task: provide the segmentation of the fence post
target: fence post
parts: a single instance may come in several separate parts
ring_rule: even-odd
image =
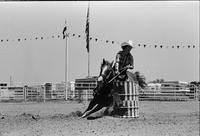
[[[88,101],[88,96],[89,92],[88,94],[89,90],[87,90],[86,93],[86,101]]]
[[[88,96],[90,91],[90,87],[91,83],[89,83],[89,88],[86,92],[86,101],[88,101]]]
[[[44,95],[46,95],[45,91],[46,89],[44,85],[43,94],[44,92],[43,97],[43,102],[45,102],[46,96]]]
[[[174,92],[175,100],[176,102],[177,100],[176,94],[177,88],[177,86]]]
[[[24,99],[25,103],[27,101],[26,98],[26,87],[24,85],[23,89]]]
[[[68,84],[69,83],[65,82],[65,99],[67,102],[68,98]]]
[[[197,91],[198,93],[197,86],[194,85],[194,89],[195,93],[194,92],[195,98],[194,96],[195,100],[198,100],[198,95]]]
[[[72,90],[73,94],[73,97],[72,98],[74,99],[76,95],[75,92],[75,86],[74,84],[74,89]]]

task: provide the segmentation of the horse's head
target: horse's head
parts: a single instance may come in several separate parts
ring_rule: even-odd
[[[103,61],[101,65],[100,72],[98,79],[98,82],[106,83],[107,82],[111,79],[114,73],[113,68],[112,69],[113,62],[111,62],[111,63],[103,59]]]

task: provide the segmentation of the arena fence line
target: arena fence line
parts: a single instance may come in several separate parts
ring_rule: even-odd
[[[65,93],[66,95],[65,87],[64,85],[52,84],[51,88],[50,86],[41,85],[33,86],[15,87],[5,87],[0,89],[0,101],[3,102],[7,101],[22,102],[22,101],[29,102],[33,101],[40,102],[50,101],[57,100],[65,100]]]
[[[38,102],[53,101],[62,101],[66,100],[66,96],[65,85],[63,84],[53,84],[51,85],[40,85],[34,86],[12,87],[5,87],[0,89],[0,102],[10,101],[21,102],[23,101],[28,102],[34,101]],[[157,90],[149,88],[148,87],[143,89],[139,88],[139,100],[142,101],[183,101],[200,100],[200,89],[195,86],[191,86],[189,89],[185,89],[180,87],[168,87],[157,89]],[[96,83],[81,83],[83,84],[78,83],[80,84],[75,84],[75,89],[71,90],[73,89],[68,88],[67,90],[67,94],[69,94],[67,100],[82,102],[83,101],[90,101],[93,97],[93,90],[96,86]]]
[[[200,91],[196,86],[192,86],[188,88],[187,89],[182,87],[163,87],[159,89],[155,90],[148,87],[141,89],[139,86],[139,100],[142,101],[187,101],[196,100],[200,100]],[[81,86],[79,82],[79,86],[76,88],[75,93],[75,94],[72,100],[85,101],[91,100],[93,97],[93,90],[95,86],[94,85],[90,85],[87,83],[83,83]],[[90,87],[92,88],[87,88]],[[76,84],[75,85],[76,87]],[[84,87],[81,87],[82,86]]]
[[[152,89],[148,88],[148,87],[144,89],[140,89],[140,95],[139,99],[143,101],[175,101],[186,101],[195,100],[199,100],[199,98],[200,90],[195,86],[191,86],[190,88],[174,87],[162,87],[159,89]]]

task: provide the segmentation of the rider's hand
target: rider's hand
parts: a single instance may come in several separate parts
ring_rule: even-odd
[[[121,72],[117,71],[115,73],[116,75],[120,73]]]
[[[125,67],[127,67],[127,69],[133,69],[133,66],[129,65]]]

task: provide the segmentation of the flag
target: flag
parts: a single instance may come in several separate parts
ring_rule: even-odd
[[[65,27],[63,29],[62,35],[63,33],[63,39],[65,39],[66,35],[67,28],[66,23],[66,19],[65,21]]]
[[[86,34],[86,44],[87,52],[89,52],[89,40],[90,42],[89,33],[89,5],[88,7],[87,15],[86,26],[85,32]]]

